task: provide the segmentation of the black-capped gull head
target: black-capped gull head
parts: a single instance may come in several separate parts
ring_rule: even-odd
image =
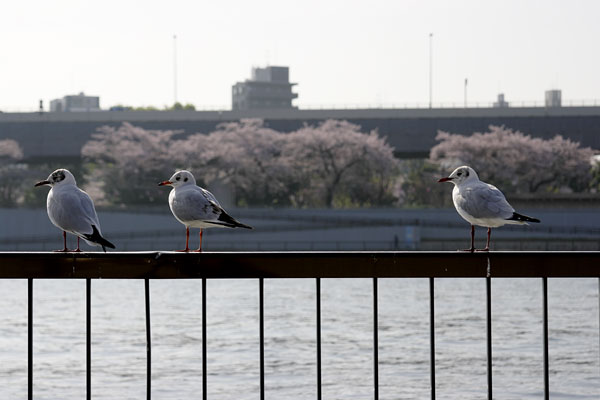
[[[168,198],[169,206],[175,218],[186,227],[186,246],[183,252],[189,252],[189,232],[190,228],[200,228],[198,253],[202,251],[202,239],[203,229],[214,227],[240,228],[253,229],[248,225],[244,224],[231,217],[221,206],[213,194],[207,190],[196,185],[196,181],[192,173],[186,170],[181,170],[174,173],[169,180],[160,182],[158,186],[170,186],[173,188],[170,193]]]
[[[47,185],[51,187],[47,197],[47,211],[50,221],[63,232],[64,248],[59,252],[67,252],[66,233],[70,233],[77,236],[77,248],[73,251],[80,252],[79,239],[84,239],[89,245],[102,247],[105,252],[107,247],[114,248],[116,247],[102,236],[99,220],[92,200],[87,193],[77,187],[75,179],[71,172],[66,169],[57,169],[49,175],[47,179],[38,182],[33,186],[37,187]]]
[[[437,182],[452,182],[454,186],[452,193],[453,203],[459,215],[471,224],[471,248],[466,251],[475,251],[474,242],[474,225],[488,227],[486,247],[480,251],[489,251],[491,229],[508,224],[516,224],[525,225],[529,222],[540,223],[539,219],[526,216],[515,212],[514,208],[509,204],[502,192],[493,185],[480,181],[478,176],[474,169],[468,166],[462,166],[455,169],[449,176],[442,178]]]

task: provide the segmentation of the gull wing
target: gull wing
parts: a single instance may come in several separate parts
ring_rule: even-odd
[[[229,227],[242,227],[248,229],[253,228],[238,221],[225,212],[212,193],[202,188],[196,186],[183,191],[176,192],[170,200],[171,208],[176,218],[184,223],[200,222],[206,226],[213,225]]]
[[[73,233],[80,236],[94,233],[91,225],[95,225],[99,231],[100,226],[93,202],[87,193],[74,186],[73,190],[63,190],[58,193],[54,193],[48,205],[50,218],[62,229]]]
[[[456,205],[475,218],[500,218],[505,219],[509,218],[513,215],[514,209],[507,201],[502,192],[494,186],[486,183],[480,182],[481,183],[460,189],[455,197]]]
[[[217,220],[222,209],[214,200],[214,196],[207,191],[197,186],[183,191],[174,191],[171,204],[172,210],[175,215],[179,220],[187,222],[209,220],[207,221]]]
[[[214,195],[209,191],[203,188],[199,187],[198,187],[202,193],[208,200],[213,202],[214,203],[219,207],[221,207],[220,203],[218,201]]]

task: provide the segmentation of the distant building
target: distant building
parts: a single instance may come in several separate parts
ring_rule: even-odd
[[[505,101],[504,94],[502,93],[497,95],[497,101],[493,103],[493,107],[496,108],[505,108],[509,107],[509,103]]]
[[[100,111],[100,102],[98,96],[87,96],[82,92],[77,95],[67,95],[60,99],[55,99],[50,102],[50,112],[79,112]]]
[[[265,68],[252,68],[252,79],[244,82],[238,82],[232,86],[232,110],[280,109],[291,109],[298,108],[292,105],[292,100],[298,97],[298,94],[292,92],[292,87],[297,84],[289,82],[289,67],[269,66]]]
[[[561,107],[561,90],[549,90],[545,92],[545,106],[549,108],[556,107]]]

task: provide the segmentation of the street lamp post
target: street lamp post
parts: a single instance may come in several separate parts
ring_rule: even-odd
[[[468,80],[469,79],[465,78],[464,85],[464,108],[467,108],[467,88]]]
[[[177,37],[175,34],[173,37],[173,80],[174,86],[173,91],[174,89],[174,105],[178,102],[177,97]]]
[[[430,33],[429,36],[429,107],[431,110],[432,106],[432,47],[433,33]]]

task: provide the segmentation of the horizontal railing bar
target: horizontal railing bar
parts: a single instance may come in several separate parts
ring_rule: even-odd
[[[242,252],[189,254],[173,252],[55,253],[38,252],[0,252],[0,278],[66,279],[70,278],[115,279],[158,279],[297,278],[350,278],[473,277],[600,277],[600,252],[502,252],[480,253],[450,252]]]

